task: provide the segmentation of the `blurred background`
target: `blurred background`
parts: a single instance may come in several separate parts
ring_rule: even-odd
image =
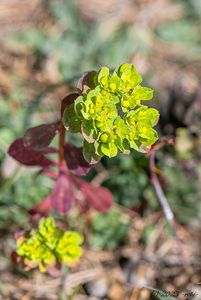
[[[0,54],[0,299],[70,299],[83,300],[87,299],[134,300],[156,299],[150,289],[140,289],[146,286],[168,291],[192,291],[195,295],[182,296],[182,292],[175,299],[201,299],[201,287],[194,284],[201,281],[201,224],[201,89],[200,85],[201,65],[201,0],[76,0],[0,0],[0,25],[1,29],[0,42],[1,49]],[[185,272],[180,250],[164,217],[150,181],[148,159],[143,155],[135,153],[130,156],[121,155],[113,159],[103,159],[101,165],[87,176],[85,180],[97,180],[114,194],[114,207],[106,214],[91,213],[92,226],[88,240],[88,248],[80,264],[69,275],[53,278],[35,271],[26,273],[11,264],[10,255],[15,246],[14,234],[17,230],[29,228],[29,218],[27,211],[49,194],[53,182],[43,176],[36,176],[36,168],[22,168],[5,153],[13,140],[23,134],[28,127],[55,121],[58,117],[60,100],[68,93],[75,90],[75,83],[83,72],[89,70],[97,70],[103,65],[108,65],[111,69],[124,62],[133,63],[145,80],[143,84],[152,87],[155,91],[154,99],[151,104],[160,110],[161,116],[158,128],[160,136],[172,136],[176,139],[173,147],[167,146],[157,152],[157,160],[161,183],[177,221],[182,251],[190,261],[190,269]],[[73,210],[69,217],[70,222],[81,231],[85,232],[85,217],[79,216],[79,223],[77,212]]]

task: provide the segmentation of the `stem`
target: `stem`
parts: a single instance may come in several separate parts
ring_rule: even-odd
[[[46,168],[47,169],[43,169],[42,173],[50,177],[50,178],[57,179],[58,175],[56,172],[50,169]]]
[[[64,153],[65,137],[65,129],[63,125],[61,125],[61,130],[59,140],[59,166],[61,169],[63,164],[64,158]]]
[[[163,211],[168,222],[171,226],[174,226],[174,216],[169,204],[165,195],[163,191],[158,178],[155,172],[155,151],[152,149],[150,152],[150,167],[151,181],[154,187],[158,198],[161,205],[163,209]]]
[[[184,267],[187,272],[191,272],[190,267],[190,263],[188,258],[184,252],[183,249],[182,244],[177,231],[177,225],[175,221],[174,215],[169,204],[165,195],[162,188],[158,178],[155,172],[156,167],[155,166],[155,150],[152,148],[150,152],[150,157],[149,155],[150,163],[150,167],[151,181],[155,189],[156,194],[161,205],[165,216],[168,222],[171,226],[173,228],[176,239],[183,261]]]

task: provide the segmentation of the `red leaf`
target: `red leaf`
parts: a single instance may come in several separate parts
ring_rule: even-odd
[[[16,251],[12,251],[11,253],[11,257],[12,263],[14,263],[16,265],[23,265],[22,262],[22,258],[18,255]]]
[[[54,123],[50,124],[45,124],[41,125],[31,128],[28,129],[24,135],[23,140],[25,147],[30,147],[34,150],[38,150],[43,149],[43,148],[48,146],[51,142],[60,129],[60,124],[58,123]]]
[[[10,145],[8,152],[9,155],[22,164],[30,166],[43,166],[48,167],[46,166],[54,165],[54,162],[44,156],[45,153],[52,153],[52,148],[49,148],[47,147],[40,151],[36,151],[24,146],[23,138],[20,138],[16,140]]]
[[[52,208],[62,215],[69,211],[76,197],[72,187],[71,181],[69,179],[64,173],[60,174],[58,178],[55,186],[50,196],[50,200]]]
[[[86,162],[83,156],[82,149],[78,148],[73,145],[68,143],[69,144],[65,144],[64,149],[64,155],[65,161],[69,170],[75,175],[82,176],[86,175],[91,168],[93,166]]]
[[[48,216],[51,210],[51,205],[50,198],[48,197],[44,199],[35,205],[29,212],[32,216],[33,215],[37,214],[40,215],[41,217],[44,216],[44,217]]]
[[[72,93],[68,95],[62,100],[61,105],[61,119],[63,116],[64,111],[66,107],[66,106],[71,104],[74,103],[74,102],[79,95],[78,93]]]
[[[40,221],[41,217],[47,217],[50,213],[52,209],[49,196],[35,205],[29,212],[31,216],[30,220],[32,224],[36,227],[37,226],[39,221]]]
[[[107,189],[103,187],[97,187],[93,186],[85,181],[76,179],[76,183],[77,183],[85,199],[85,200],[89,206],[98,211],[103,212],[107,211],[110,208],[112,204],[112,196],[111,192]]]
[[[83,74],[78,81],[77,87],[81,92],[85,92],[86,90],[90,88],[94,88],[95,86],[94,81],[94,77],[96,74],[96,72],[94,71],[88,71],[84,73]]]
[[[36,150],[36,151],[41,153],[44,154],[48,154],[57,153],[58,151],[59,150],[53,147],[46,147],[39,150]]]
[[[23,163],[24,165],[31,166],[36,166],[47,167],[55,165],[55,163],[51,160],[47,158],[43,155],[41,155],[40,158],[36,159],[32,159],[31,161],[27,163]]]

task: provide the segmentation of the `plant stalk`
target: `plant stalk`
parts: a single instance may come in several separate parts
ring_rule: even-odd
[[[151,181],[154,187],[156,194],[161,205],[165,216],[167,221],[170,225],[173,228],[176,239],[178,246],[180,252],[183,260],[184,267],[187,273],[191,273],[190,263],[188,258],[184,252],[183,249],[182,244],[177,231],[177,225],[175,221],[174,215],[169,204],[165,195],[162,188],[158,178],[155,172],[156,167],[155,166],[155,150],[152,148],[149,154],[150,154],[149,158],[150,162],[150,167]]]
[[[59,168],[62,168],[64,159],[64,153],[65,137],[65,129],[63,125],[61,125],[61,129],[59,139]]]

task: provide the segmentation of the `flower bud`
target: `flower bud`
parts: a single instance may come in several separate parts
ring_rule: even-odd
[[[104,133],[100,136],[100,138],[101,142],[106,143],[108,139],[108,134]]]

